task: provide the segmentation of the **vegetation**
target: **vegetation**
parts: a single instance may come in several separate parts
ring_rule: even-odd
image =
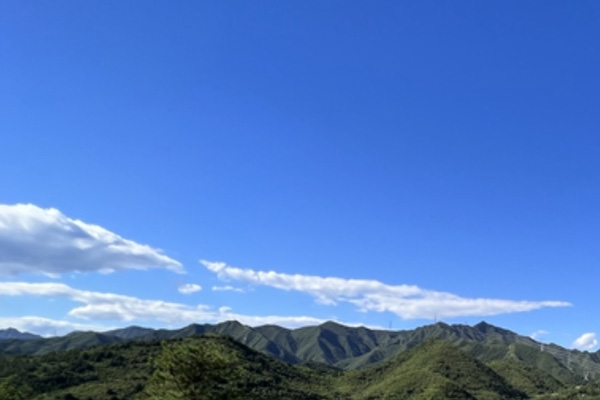
[[[447,399],[517,399],[527,398],[526,394],[514,388],[504,378],[476,359],[452,345],[442,341],[427,341],[416,348],[399,356],[380,366],[347,374],[344,378],[349,393],[362,393],[362,398],[391,399],[430,399],[434,398]]]
[[[58,400],[92,400],[110,400],[131,399],[145,388],[146,383],[153,370],[149,359],[159,354],[161,348],[158,342],[141,344],[130,343],[51,353],[40,356],[0,356],[0,399],[5,400],[21,399]]]
[[[170,343],[164,345],[160,354],[154,364],[156,368],[146,391],[152,400],[231,400],[240,398],[243,392],[241,386],[243,370],[238,356],[228,344],[221,339],[206,336],[198,340],[189,340],[184,342]]]
[[[257,351],[228,336],[216,334],[192,335],[198,326],[182,331],[121,330],[117,333],[128,340],[108,339],[99,334],[71,335],[70,339],[88,345],[97,340],[107,343],[90,347],[32,355],[0,353],[0,400],[195,400],[214,399],[291,400],[466,399],[490,400],[513,399],[557,400],[600,399],[600,381],[581,376],[565,366],[558,357],[510,337],[512,333],[488,326],[474,330],[436,325],[427,330],[399,332],[394,336],[382,331],[359,330],[334,324],[291,331],[276,327],[264,327],[255,330],[232,323],[224,327],[237,335],[245,331],[245,340],[263,351]],[[346,370],[336,367],[343,360],[362,363],[368,359],[368,367]],[[568,359],[591,359],[589,354],[573,354]],[[59,348],[70,342],[57,337],[53,344]],[[150,334],[161,339],[134,337]],[[316,335],[320,349],[315,349],[315,339],[310,335]]]
[[[380,364],[419,345],[428,339],[438,339],[452,344],[485,363],[508,360],[517,361],[547,373],[560,382],[568,385],[579,384],[600,378],[600,354],[568,350],[555,345],[542,345],[532,339],[483,322],[474,326],[460,325],[435,324],[408,331],[392,331],[372,330],[362,327],[349,327],[330,322],[321,325],[290,330],[272,325],[252,328],[235,321],[231,321],[213,325],[207,324],[201,325],[193,324],[179,330],[156,330],[138,327],[131,327],[102,333],[88,332],[75,332],[67,336],[33,340],[0,340],[0,352],[15,354],[41,355],[63,350],[80,349],[114,343],[122,343],[132,341],[154,341],[178,339],[209,333],[226,335],[264,354],[292,364],[319,363],[347,370],[359,369]],[[13,330],[8,336],[12,337],[19,336]]]

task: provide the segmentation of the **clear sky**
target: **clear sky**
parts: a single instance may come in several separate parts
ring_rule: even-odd
[[[249,325],[272,323],[290,327],[314,324],[327,320],[394,329],[410,329],[436,321],[473,324],[483,320],[547,342],[596,350],[600,243],[600,4],[595,1],[201,1],[6,1],[0,7],[0,328],[12,327],[46,335],[63,334],[74,329],[106,329],[131,325],[178,328],[190,324],[237,319]]]

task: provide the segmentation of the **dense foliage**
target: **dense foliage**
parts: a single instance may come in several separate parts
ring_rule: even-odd
[[[0,357],[0,399],[5,400],[21,399],[68,400],[80,399],[85,400],[112,400],[131,399],[144,389],[147,380],[152,371],[150,358],[159,354],[161,348],[159,342],[149,342],[142,344],[129,343],[107,346],[101,346],[84,350],[74,350],[52,353],[40,356],[14,356],[4,355]]]
[[[302,400],[453,399],[499,400],[504,399],[569,400],[584,397],[588,399],[600,398],[600,385],[592,382],[584,385],[574,385],[559,381],[549,374],[521,360],[527,353],[517,348],[507,358],[484,363],[469,353],[445,341],[430,340],[372,367],[358,370],[346,371],[314,362],[303,365],[293,365],[262,354],[226,336],[208,334],[179,339],[111,344],[84,349],[58,352],[35,356],[0,354],[0,400],[202,400],[207,399]]]
[[[527,364],[535,369],[544,371],[563,384],[582,384],[589,380],[600,379],[600,352],[592,353],[566,349],[553,344],[542,345],[531,338],[482,322],[474,326],[438,323],[406,331],[393,331],[373,330],[363,327],[350,327],[330,322],[315,326],[304,327],[292,330],[272,325],[249,327],[233,320],[217,324],[192,324],[184,328],[172,330],[161,329],[157,330],[134,326],[101,333],[93,332],[74,332],[66,336],[32,340],[16,340],[16,336],[28,335],[11,330],[0,330],[0,334],[14,339],[0,340],[0,353],[39,355],[55,352],[130,341],[153,341],[179,339],[209,333],[226,335],[247,346],[264,354],[292,364],[317,363],[348,370],[363,368],[381,363],[407,351],[430,339],[442,340],[452,344],[485,363],[508,360]]]
[[[154,363],[156,369],[148,385],[146,392],[151,400],[232,400],[240,398],[243,392],[242,382],[243,374],[242,362],[232,348],[225,343],[220,338],[204,337],[197,340],[189,340],[185,342],[171,343],[165,345]]]

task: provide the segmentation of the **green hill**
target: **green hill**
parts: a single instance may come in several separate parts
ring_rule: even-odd
[[[549,393],[554,393],[567,387],[554,377],[537,368],[518,360],[502,360],[500,361],[494,361],[488,364],[488,366],[518,390],[526,394],[531,397],[542,394]]]
[[[162,341],[130,342],[100,346],[86,349],[57,352],[38,356],[22,356],[0,355],[0,400],[144,400],[150,398],[150,392],[156,388],[157,362],[163,354],[174,348],[182,348],[184,357],[178,360],[185,370],[195,370],[186,366],[194,365],[194,346],[208,344],[218,354],[234,354],[237,368],[244,372],[236,380],[236,387],[242,387],[245,398],[270,400],[281,399],[298,400],[302,399],[315,400],[334,398],[326,395],[333,388],[327,385],[338,372],[325,369],[318,369],[286,363],[253,350],[227,336],[205,335]]]
[[[331,322],[320,325],[291,330],[271,325],[252,328],[235,321],[230,321],[214,325],[208,324],[193,324],[177,330],[155,329],[133,327],[100,333],[88,332],[75,332],[67,336],[44,339],[24,340],[0,340],[0,351],[12,354],[23,354],[40,355],[62,350],[79,349],[113,343],[121,343],[129,341],[149,341],[179,339],[206,333],[216,333],[226,335],[264,354],[292,364],[322,363],[332,367],[348,370],[360,369],[379,364],[416,347],[428,340],[441,340],[454,345],[484,363],[497,362],[501,365],[503,360],[514,360],[544,372],[563,384],[580,384],[600,378],[600,354],[568,350],[553,344],[543,344],[510,331],[483,322],[473,326],[438,323],[411,330],[399,331],[374,330],[363,327],[350,327]]]
[[[349,372],[342,378],[346,383],[343,387],[347,393],[355,393],[352,398],[361,399],[413,399],[417,400],[438,399],[519,399],[527,398],[526,394],[516,389],[501,376],[475,358],[445,341],[427,341],[413,349],[376,367],[358,371]]]
[[[296,399],[322,400],[433,399],[523,399],[527,395],[513,386],[502,375],[451,344],[441,341],[428,341],[375,367],[354,371],[341,371],[321,364],[293,365],[262,354],[226,336],[210,334],[163,341],[130,342],[100,346],[92,348],[59,352],[37,356],[13,356],[5,355],[0,357],[0,398],[7,400],[25,399],[30,400],[143,400],[166,399],[164,393],[195,391],[218,393],[230,400],[238,397],[255,400]],[[185,383],[173,386],[172,382]]]

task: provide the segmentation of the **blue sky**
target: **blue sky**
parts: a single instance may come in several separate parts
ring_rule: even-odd
[[[103,329],[132,325],[174,327],[236,318],[250,325],[273,323],[293,327],[335,320],[344,323],[407,330],[436,321],[473,324],[483,320],[552,343],[596,350],[598,290],[600,203],[600,44],[600,7],[596,2],[524,1],[405,1],[401,2],[313,1],[207,2],[91,1],[10,2],[0,4],[0,325],[48,335],[79,329]]]

